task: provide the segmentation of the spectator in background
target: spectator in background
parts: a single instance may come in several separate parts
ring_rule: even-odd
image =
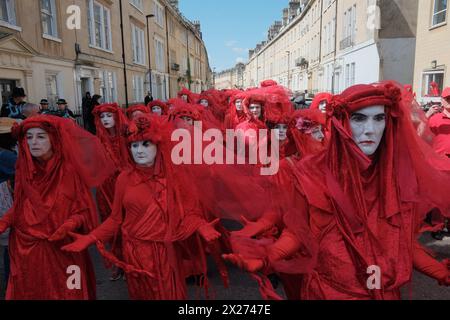
[[[0,117],[7,117],[17,119],[23,119],[22,111],[22,107],[25,103],[26,94],[23,88],[15,87],[17,88],[14,88],[11,96],[7,103],[2,106],[0,114]]]
[[[40,108],[38,105],[30,103],[26,103],[22,108],[22,114],[25,119],[28,118],[39,115]]]
[[[83,124],[85,129],[89,131],[90,131],[89,124],[89,116],[93,109],[92,108],[92,98],[90,92],[86,92],[86,94],[84,98],[83,96],[82,103],[82,108]]]
[[[50,114],[52,113],[50,109],[49,108],[49,103],[47,99],[42,99],[40,102],[40,109],[39,113],[44,115],[46,114]]]
[[[75,115],[74,114],[68,107],[67,103],[65,99],[58,99],[57,103],[58,109],[56,115],[63,118],[66,118],[74,120],[75,119]]]
[[[146,107],[148,104],[154,100],[151,93],[149,92],[148,92],[146,97],[145,98],[144,103]]]
[[[12,207],[13,201],[13,183],[15,172],[15,166],[17,158],[17,155],[15,151],[17,143],[12,137],[11,133],[11,129],[16,120],[9,118],[0,118],[0,218]],[[9,234],[6,233],[0,236],[0,245],[1,253],[3,256],[5,275],[4,279],[0,282],[5,282],[6,285],[9,275],[9,265],[8,242]],[[1,285],[0,288],[4,288]]]
[[[92,113],[95,108],[101,104],[101,98],[103,98],[99,95],[95,94],[92,98],[88,109],[87,120],[87,125],[86,129],[90,132],[95,135],[96,133],[95,119],[93,113]]]

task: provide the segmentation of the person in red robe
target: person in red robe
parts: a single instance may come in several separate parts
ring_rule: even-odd
[[[286,227],[276,243],[268,245],[264,256],[233,255],[227,259],[248,270],[266,272],[272,268],[280,268],[290,273],[304,275],[298,293],[303,300],[327,300],[400,299],[400,288],[411,281],[413,268],[435,279],[442,285],[450,285],[449,259],[438,263],[417,241],[426,214],[433,206],[449,213],[450,202],[440,186],[449,183],[449,164],[447,160],[436,156],[416,133],[409,114],[410,107],[404,104],[402,86],[391,82],[370,85],[358,85],[351,87],[332,100],[328,109],[328,116],[331,122],[332,135],[327,149],[314,156],[300,161],[296,167],[296,188],[295,199],[286,208],[283,220]],[[303,263],[289,264],[296,255]]]
[[[245,97],[245,93],[240,92],[231,97],[230,101],[230,105],[225,117],[224,121],[224,125],[225,129],[235,129],[238,124],[247,120],[247,118],[242,104]]]
[[[131,121],[138,118],[140,116],[144,114],[149,114],[151,113],[151,109],[147,106],[143,105],[136,105],[129,107],[126,111],[126,115],[128,120]]]
[[[98,139],[77,126],[70,120],[45,115],[31,118],[14,127],[12,131],[20,143],[16,174],[15,199],[12,209],[0,220],[0,234],[10,227],[9,250],[11,261],[11,268],[6,299],[11,300],[73,300],[95,299],[96,293],[95,275],[88,253],[74,253],[64,252],[60,248],[71,241],[67,234],[73,231],[88,233],[98,225],[97,213],[90,189],[99,185],[112,173],[113,167]]]
[[[147,106],[153,114],[155,114],[161,116],[166,116],[168,113],[169,109],[168,104],[160,100],[155,100],[151,102],[147,105]]]
[[[179,246],[180,242],[198,234],[207,242],[216,240],[221,236],[214,228],[216,221],[208,224],[201,216],[196,198],[189,193],[189,180],[183,176],[183,172],[177,172],[171,161],[170,127],[159,116],[139,117],[129,130],[130,134],[128,140],[131,153],[135,163],[132,169],[122,172],[117,182],[112,215],[101,226],[85,236],[73,234],[76,241],[62,249],[71,252],[82,252],[95,242],[99,242],[98,247],[103,254],[128,272],[127,282],[130,298],[134,300],[182,300],[187,298],[184,270],[182,266],[182,253]],[[120,229],[122,233],[123,261],[119,261],[106,252],[101,244],[111,239]],[[199,256],[202,252],[194,251],[190,253]]]
[[[96,191],[96,199],[101,221],[105,221],[110,215],[114,198],[116,181],[120,173],[130,165],[130,160],[128,154],[126,137],[125,137],[128,125],[128,122],[122,110],[115,102],[114,104],[103,104],[94,108],[93,112],[96,129],[96,133],[105,148],[108,158],[110,158],[116,169],[114,173],[109,177],[104,182]],[[118,281],[123,275],[123,271],[113,266],[110,281]],[[117,256],[121,257],[120,238],[120,233],[117,238],[111,243]],[[132,115],[141,112],[138,105],[127,110],[127,114]]]

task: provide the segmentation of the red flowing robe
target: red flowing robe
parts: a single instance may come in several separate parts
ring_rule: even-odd
[[[125,171],[119,176],[112,214],[105,223],[92,233],[100,241],[105,242],[115,235],[119,229],[122,233],[122,250],[124,262],[138,269],[147,271],[154,276],[142,275],[136,278],[132,276],[127,277],[128,290],[130,298],[134,300],[182,300],[187,298],[184,270],[182,266],[182,251],[177,242],[190,238],[200,226],[205,223],[197,209],[188,199],[179,199],[186,215],[174,226],[170,221],[175,212],[168,212],[168,192],[166,179],[156,177],[142,169],[136,169],[132,171]],[[193,254],[200,254],[198,251]]]
[[[90,191],[74,173],[74,168],[68,165],[59,164],[57,159],[53,158],[43,167],[39,167],[35,176],[36,184],[32,187],[42,193],[42,203],[25,192],[18,191],[22,189],[20,183],[16,185],[16,204],[6,216],[7,221],[11,222],[11,230],[9,242],[9,250],[11,261],[11,271],[6,296],[6,300],[94,300],[96,295],[96,287],[94,270],[88,252],[80,253],[69,253],[59,250],[63,246],[71,242],[70,238],[57,242],[49,242],[48,238],[69,218],[75,221],[78,227],[77,232],[89,232],[95,222],[93,216],[96,215],[95,206]],[[77,289],[72,289],[68,287],[71,266],[79,266],[81,287]],[[52,182],[45,187],[45,181],[38,180],[49,170],[53,170],[54,176]]]

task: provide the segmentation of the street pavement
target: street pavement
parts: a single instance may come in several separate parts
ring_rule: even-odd
[[[212,299],[223,300],[259,300],[260,296],[256,282],[244,272],[230,266],[230,289],[224,289],[219,276],[214,267],[214,264],[210,263],[211,267],[209,276]],[[122,279],[115,282],[109,281],[110,271],[105,268],[102,260],[94,248],[90,252],[94,262],[97,281],[97,298],[100,300],[128,300],[128,295],[126,285],[126,281]],[[436,281],[415,272],[413,276],[412,284],[407,286],[403,290],[403,299],[407,300],[411,299],[416,300],[450,300],[450,287],[448,288],[439,286]],[[433,251],[437,253],[437,258],[441,259],[450,257],[450,238],[447,238],[443,241],[436,241],[427,235],[422,238],[422,243],[430,247]],[[192,284],[189,284],[189,300],[200,300],[204,299],[204,293],[199,288]],[[1,255],[0,260],[0,299],[4,299],[3,262],[3,258]],[[279,294],[284,295],[281,286],[277,289]]]

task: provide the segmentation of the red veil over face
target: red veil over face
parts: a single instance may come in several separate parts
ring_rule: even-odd
[[[336,227],[327,231],[328,237],[333,234],[340,235],[339,241],[330,239],[324,244],[324,236],[317,236],[321,242],[318,267],[324,269],[320,272],[332,272],[326,269],[327,263],[320,264],[321,259],[337,259],[332,255],[343,250],[348,252],[348,258],[339,257],[357,271],[335,271],[335,285],[345,286],[351,293],[376,297],[380,292],[376,291],[366,292],[366,276],[364,272],[370,264],[382,265],[387,282],[382,283],[384,292],[394,292],[411,278],[412,269],[413,243],[428,210],[436,206],[448,214],[449,201],[442,187],[450,182],[448,172],[450,165],[449,161],[434,154],[431,149],[417,134],[411,120],[410,109],[402,87],[395,82],[385,82],[369,85],[356,85],[334,97],[327,109],[328,120],[331,124],[331,138],[326,150],[314,156],[306,158],[298,163],[296,175],[306,202],[303,210],[292,211],[285,215],[285,224],[301,239],[305,239],[305,234],[299,231],[306,220],[313,224],[312,231],[320,227],[324,228],[335,223]],[[374,105],[384,105],[386,114],[386,127],[383,139],[375,155],[371,157],[365,156],[353,139],[350,124],[350,116],[357,111]],[[354,279],[355,275],[360,285],[350,284],[341,279]],[[309,212],[309,218],[302,217],[301,211]],[[311,214],[311,208],[320,213]]]
[[[88,256],[76,254],[67,254],[60,251],[61,242],[52,243],[47,240],[60,227],[70,219],[79,226],[79,231],[89,232],[99,223],[95,205],[89,188],[97,187],[114,172],[114,166],[107,157],[99,139],[77,126],[70,120],[47,115],[30,118],[13,128],[13,132],[19,142],[19,154],[17,162],[15,194],[14,206],[9,213],[12,230],[10,237],[11,267],[11,274],[7,295],[7,299],[89,299],[95,297],[95,283]],[[31,156],[26,136],[27,131],[32,128],[40,128],[48,133],[52,147],[53,155],[49,161],[41,162]],[[69,265],[79,265],[82,271],[82,290],[67,290],[67,276],[66,272]],[[37,273],[29,273],[36,268]],[[46,271],[52,272],[51,277]],[[67,243],[67,238],[61,241]]]
[[[93,112],[92,112],[95,118],[95,123],[97,130],[97,135],[104,146],[109,156],[113,161],[117,168],[122,168],[127,166],[130,162],[128,155],[128,151],[126,147],[126,140],[125,136],[128,124],[128,122],[122,110],[116,102],[112,104],[103,104],[94,108]],[[109,131],[105,129],[101,122],[100,117],[103,112],[108,112],[114,114],[115,124],[115,135],[111,135]]]

